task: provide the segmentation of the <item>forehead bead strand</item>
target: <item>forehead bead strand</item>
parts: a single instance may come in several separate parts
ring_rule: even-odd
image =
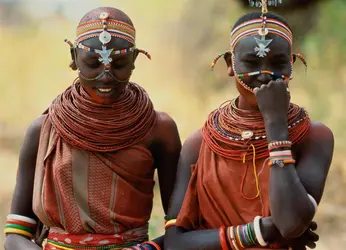
[[[138,50],[138,52],[146,55],[151,60],[151,55],[146,51],[141,49],[137,49],[135,43],[135,28],[131,25],[127,23],[113,19],[110,19],[110,14],[106,12],[100,13],[99,20],[89,21],[81,24],[77,27],[76,40],[74,44],[65,38],[65,42],[69,44],[70,48],[79,48],[90,52],[99,54],[100,56],[99,61],[109,68],[109,65],[112,60],[111,55],[121,55],[129,53]],[[107,45],[111,40],[112,37],[119,38],[125,40],[134,46],[118,50],[111,49],[107,49]],[[100,50],[83,45],[82,42],[93,37],[98,37],[102,45],[102,50]]]

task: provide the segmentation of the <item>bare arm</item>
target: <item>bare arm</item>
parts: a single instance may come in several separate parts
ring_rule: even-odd
[[[162,112],[158,112],[158,118],[157,123],[155,129],[155,139],[153,144],[152,151],[154,158],[155,162],[154,163],[156,168],[158,172],[158,176],[160,189],[161,199],[163,207],[165,214],[167,214],[168,206],[171,195],[173,191],[175,180],[176,173],[177,169],[177,164],[181,147],[181,143],[177,127],[173,119],[167,114]],[[162,236],[152,240],[162,247],[163,245],[163,236]]]
[[[177,165],[180,152],[181,148],[181,143],[177,127],[173,119],[166,113],[160,112],[158,116],[157,128],[155,136],[156,138],[153,152],[155,161],[155,166],[158,172],[158,176],[160,188],[161,198],[163,206],[164,212],[167,213],[169,202],[173,191],[177,169]]]
[[[317,123],[312,123],[300,146],[294,151],[299,154],[295,165],[293,164],[286,164],[282,168],[274,165],[271,169],[270,174],[270,207],[273,220],[283,237],[287,239],[299,237],[308,227],[315,214],[315,209],[313,204],[308,195],[309,194],[318,202],[320,201],[329,169],[333,154],[334,140],[332,132],[324,125]],[[265,129],[268,142],[277,141],[285,141],[289,139],[288,134],[288,123],[287,119],[290,102],[290,93],[287,89],[287,83],[280,78],[275,81],[271,81],[267,84],[263,84],[260,88],[255,88],[254,93],[256,97],[257,103],[264,120]]]
[[[34,121],[29,128],[24,139],[24,142],[21,149],[19,159],[19,167],[18,165],[16,184],[13,196],[11,208],[11,214],[16,214],[26,216],[35,219],[37,219],[32,210],[32,201],[34,180],[36,160],[39,141],[40,134],[40,130],[45,117],[41,115],[41,117]],[[33,250],[42,249],[27,238],[19,235],[11,234],[6,237],[5,244],[5,250],[20,250],[24,249]]]
[[[182,149],[179,160],[176,184],[173,193],[168,215],[169,218],[177,218],[181,208],[191,175],[191,165],[196,163],[198,158],[200,146],[202,141],[201,131],[196,131],[185,142]],[[218,229],[193,231],[187,231],[179,227],[171,227],[166,231],[165,240],[165,249],[177,249],[181,250],[186,249],[221,249],[218,233]]]
[[[184,198],[191,176],[191,165],[197,162],[202,139],[201,131],[195,131],[186,141],[183,146],[179,160],[176,184],[172,197],[168,214],[169,219],[177,218],[183,204]],[[165,236],[165,249],[169,250],[200,249],[210,250],[221,249],[219,234],[219,229],[188,231],[183,228],[172,226],[167,229]],[[261,229],[265,242],[272,242],[281,241],[282,237],[279,231],[276,227],[271,217],[261,219]],[[315,244],[312,242],[318,240],[318,236],[313,233],[312,237],[309,229],[304,237],[300,239],[299,249],[305,249],[305,244]]]
[[[283,237],[287,239],[299,237],[308,227],[315,214],[315,209],[307,194],[309,194],[319,203],[322,196],[333,153],[334,141],[332,132],[324,125],[317,123],[312,123],[311,127],[302,144],[298,150],[297,166],[290,164],[282,168],[275,166],[271,167],[270,190],[270,204],[273,221]],[[288,140],[288,134],[284,128],[288,126],[274,123],[272,127],[269,123],[266,128],[267,131],[268,141],[279,140]]]
[[[173,193],[168,215],[169,218],[177,218],[182,206],[187,188],[191,177],[191,165],[195,164],[197,161],[202,140],[202,135],[200,130],[199,130],[190,135],[184,144],[179,159],[176,184]],[[165,236],[165,249],[169,250],[198,249],[210,250],[221,249],[219,234],[219,229],[188,231],[183,228],[174,226],[167,229]],[[269,217],[262,220],[262,230],[264,238],[268,241],[279,235],[278,231]]]

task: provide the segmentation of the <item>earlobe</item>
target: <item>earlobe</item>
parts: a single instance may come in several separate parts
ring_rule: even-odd
[[[227,65],[228,73],[229,76],[233,77],[234,75],[234,73],[232,61],[232,53],[229,51],[225,53],[224,58]]]
[[[228,75],[231,77],[235,76],[234,75],[234,71],[232,66],[229,66],[228,69]]]
[[[77,66],[75,61],[76,59],[75,49],[74,48],[70,48],[70,51],[72,60],[69,65],[69,66],[73,71],[77,70]]]
[[[70,68],[74,71],[78,70],[77,69],[77,66],[74,60],[72,60],[69,65]]]
[[[132,70],[136,69],[135,68],[135,62],[139,54],[139,50],[137,49],[135,49],[133,53],[133,61]]]

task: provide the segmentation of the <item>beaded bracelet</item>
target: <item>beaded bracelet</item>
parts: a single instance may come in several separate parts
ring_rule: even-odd
[[[161,250],[161,248],[156,242],[152,241],[148,241],[144,242],[141,244],[153,246],[155,248],[153,249],[160,250]]]
[[[147,243],[141,243],[143,244],[139,244],[135,246],[133,246],[129,249],[145,250],[155,250],[156,248],[151,245]]]
[[[236,250],[240,250],[239,246],[237,244],[234,234],[234,227],[232,226],[233,227],[229,227],[229,236],[231,239],[231,247],[232,245],[235,249]]]
[[[226,250],[230,249],[228,247],[226,236],[226,231],[225,226],[221,226],[223,227],[220,227],[219,232],[220,244],[222,248],[222,250]]]
[[[237,237],[235,237],[237,241],[242,248],[245,248],[244,243],[242,241],[241,234],[240,236],[239,226],[238,226],[236,227],[235,228],[235,236]]]
[[[176,224],[177,219],[176,221],[176,219],[172,219],[170,220],[165,223],[165,229],[166,231],[169,227],[177,225]]]
[[[232,226],[227,229],[227,233],[226,234],[229,244],[231,248],[236,250],[243,249],[252,248],[260,245],[257,238],[254,230],[253,223],[248,223],[248,224],[236,226]]]
[[[292,157],[292,153],[291,150],[282,150],[278,151],[270,151],[269,154],[270,157],[280,157],[278,156],[287,157]]]
[[[275,166],[277,166],[281,168],[285,166],[287,164],[295,164],[295,160],[292,158],[271,158],[268,163],[268,164],[270,167]]]
[[[231,236],[230,232],[230,228],[232,227],[228,227],[226,230],[226,238],[228,242],[231,247],[232,250],[234,250],[234,246],[233,245]]]
[[[268,150],[271,151],[278,148],[291,148],[292,144],[292,142],[290,141],[273,141],[268,144]]]
[[[262,235],[260,225],[260,221],[262,217],[260,216],[256,216],[254,220],[254,225],[255,235],[257,240],[260,245],[264,247],[268,245],[267,244],[264,240]]]
[[[36,221],[31,218],[25,216],[13,214],[7,215],[7,219],[4,231],[5,234],[16,234],[21,235],[27,237],[31,239],[33,238],[36,230],[36,225],[37,225]]]
[[[271,166],[275,165],[280,167],[284,167],[286,163],[287,164],[293,164],[295,163],[295,159],[294,161],[291,150],[279,150],[277,151],[270,151],[269,154],[270,158],[269,159],[268,165]]]

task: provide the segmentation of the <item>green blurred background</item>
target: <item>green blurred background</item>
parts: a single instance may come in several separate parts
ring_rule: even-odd
[[[223,102],[236,96],[236,90],[231,79],[226,76],[226,68],[222,59],[212,73],[208,67],[215,55],[226,50],[228,46],[230,27],[238,17],[247,11],[244,7],[247,1],[223,0],[178,0],[174,1],[158,0],[44,0],[19,1],[13,0],[0,0],[0,172],[0,228],[3,228],[9,210],[11,197],[15,183],[18,153],[26,128],[50,103],[52,99],[72,83],[77,74],[68,68],[70,59],[68,46],[62,41],[66,38],[73,40],[76,25],[85,12],[97,6],[110,6],[122,9],[132,18],[137,30],[137,46],[152,53],[153,60],[149,61],[143,56],[139,56],[132,80],[142,85],[149,93],[157,110],[167,111],[175,120],[178,126],[182,140],[191,132],[202,125],[209,112]],[[321,238],[316,249],[346,249],[346,194],[346,163],[343,159],[346,151],[346,63],[346,34],[344,26],[346,22],[346,2],[341,0],[317,1],[299,0],[284,0],[285,5],[277,10],[289,20],[295,35],[294,49],[305,54],[309,66],[307,72],[299,61],[295,66],[295,78],[291,83],[292,101],[306,107],[313,119],[325,123],[333,130],[336,139],[334,157],[323,199],[316,217]],[[156,184],[155,195],[155,203],[150,226],[150,233],[153,238],[163,233],[163,213]],[[3,244],[3,235],[0,233],[0,250]]]

